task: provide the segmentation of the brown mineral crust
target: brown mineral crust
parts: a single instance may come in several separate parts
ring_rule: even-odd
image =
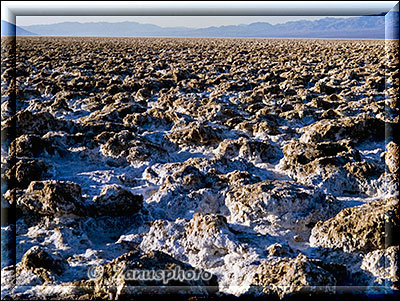
[[[68,262],[62,257],[58,255],[52,254],[48,252],[42,248],[38,246],[34,246],[27,251],[22,257],[20,269],[30,269],[36,272],[42,272],[49,271],[58,275],[60,275],[65,271],[67,266],[68,266]]]
[[[312,142],[333,141],[343,139],[351,139],[355,142],[362,142],[369,138],[379,140],[383,140],[385,137],[385,122],[377,118],[371,117],[364,117],[360,116],[353,118],[343,118],[339,120],[328,120],[326,119],[318,121],[304,129],[304,133],[300,139],[302,141],[306,143]]]
[[[32,212],[44,215],[62,215],[66,214],[81,215],[85,214],[85,208],[81,198],[81,187],[77,184],[69,181],[48,180],[44,181],[32,181],[27,188],[26,193],[17,200],[17,204],[22,208]]]
[[[156,251],[143,253],[138,250],[133,250],[116,258],[109,263],[100,267],[102,272],[99,277],[93,280],[82,281],[75,283],[77,291],[86,291],[86,293],[93,297],[102,299],[107,297],[118,298],[131,298],[135,296],[148,295],[158,295],[167,293],[171,294],[186,294],[190,292],[195,294],[204,295],[216,293],[217,287],[217,277],[209,272],[204,281],[200,276],[199,279],[188,280],[172,279],[164,283],[162,279],[152,279],[148,276],[149,280],[143,279],[135,279],[134,275],[135,271],[141,271],[145,272],[152,271],[169,271],[174,272],[177,268],[184,273],[189,270],[200,275],[203,271],[195,269],[189,265],[181,262],[162,252]]]
[[[399,218],[398,199],[394,197],[384,200],[380,200],[351,208],[347,208],[338,213],[336,216],[328,220],[318,222],[312,230],[311,233],[310,241],[313,246],[318,246],[327,248],[342,249],[346,252],[362,252],[383,249],[394,244],[398,244],[397,240],[399,236],[400,222]]]
[[[101,192],[99,196],[95,196],[93,200],[94,204],[92,209],[96,215],[105,216],[117,216],[130,215],[137,212],[142,208],[143,204],[143,197],[140,195],[134,195],[129,191],[115,185],[105,187]]]
[[[40,180],[45,172],[49,169],[49,166],[40,160],[23,159],[18,161],[18,162],[5,172],[5,180],[10,181],[15,180],[16,187],[23,188],[27,188],[31,181]]]
[[[205,145],[218,143],[222,139],[219,135],[217,130],[214,129],[210,126],[206,124],[193,123],[182,129],[172,129],[172,133],[168,137],[171,141],[180,144],[196,144]]]
[[[389,172],[396,174],[399,174],[400,154],[400,146],[394,142],[392,141],[386,145],[387,152],[386,150],[385,157],[385,161],[386,165],[388,168]]]
[[[278,296],[281,298],[297,294],[301,297],[301,293],[305,295],[310,292],[327,294],[334,293],[334,287],[336,284],[336,279],[328,272],[322,268],[312,263],[312,261],[302,254],[299,254],[296,258],[292,259],[288,258],[281,258],[277,261],[265,262],[259,266],[251,284],[250,291],[260,291],[269,296]]]

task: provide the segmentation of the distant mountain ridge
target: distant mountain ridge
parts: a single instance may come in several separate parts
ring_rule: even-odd
[[[2,20],[1,21],[1,35],[4,36],[16,36],[14,35],[21,36],[27,36],[38,35],[34,33],[24,29],[9,22]]]
[[[54,24],[23,26],[21,29],[31,33],[43,36],[69,36],[122,37],[228,37],[255,38],[348,38],[385,39],[385,16],[379,15],[377,16],[365,16],[349,18],[336,18],[328,17],[314,21],[303,20],[286,22],[286,23],[273,25],[266,22],[258,22],[246,25],[235,25],[201,28],[196,29],[183,27],[162,27],[151,24],[144,24],[136,22],[120,22],[116,23],[100,22],[87,23],[71,22],[66,22]],[[390,32],[393,36],[389,38],[398,38],[398,11],[390,11],[391,18],[386,18],[386,22],[389,22]],[[386,39],[389,33],[386,31]]]

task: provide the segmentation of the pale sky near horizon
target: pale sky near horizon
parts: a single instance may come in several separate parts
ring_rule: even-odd
[[[115,22],[132,21],[156,25],[164,27],[174,27],[181,26],[193,28],[201,28],[214,26],[248,24],[256,22],[267,22],[273,24],[302,20],[316,20],[331,15],[347,19],[350,15],[366,15],[386,12],[398,5],[398,1],[256,1],[128,1],[103,1],[99,0],[95,2],[89,1],[1,1],[1,20],[13,20],[16,15],[16,23],[20,26],[25,26],[43,24],[51,24],[70,21],[75,22]],[[222,16],[207,16],[208,11],[212,15],[217,15],[220,11]],[[152,12],[156,12],[160,16],[148,16]],[[279,16],[281,12],[286,12],[288,16]],[[309,16],[298,16],[298,11],[302,14],[309,14]],[[78,16],[86,12],[91,16]],[[319,11],[324,12],[321,16],[316,16]],[[192,11],[197,16],[188,16]],[[56,16],[64,11],[66,15]],[[93,16],[98,13],[106,16]],[[117,16],[122,14],[127,16]]]
[[[311,21],[327,17],[326,15],[316,16],[316,12],[324,11],[331,16],[334,11],[343,16],[333,16],[329,17],[349,18],[346,13],[350,11],[358,16],[379,13],[390,10],[396,5],[397,1],[276,1],[234,1],[230,2],[222,1],[112,1],[48,1],[2,1],[2,20],[8,20],[10,15],[7,8],[12,8],[16,17],[16,23],[20,26],[25,26],[43,24],[51,24],[70,21],[83,23],[90,22],[117,22],[132,21],[157,25],[163,27],[176,27],[181,26],[193,28],[201,28],[214,26],[248,24],[256,22],[267,22],[273,24],[284,23],[290,21],[307,20]],[[206,8],[211,12],[222,12],[222,16],[205,16],[200,13],[196,16],[189,16],[181,12],[207,12]],[[82,13],[87,12],[91,15],[96,10],[105,14],[107,16],[77,16]],[[51,12],[58,14],[64,10],[67,16],[50,16]],[[299,12],[309,12],[311,16],[300,16],[295,13]],[[158,12],[161,16],[148,16],[147,14],[153,11]],[[279,12],[287,10],[289,16],[279,16]],[[129,12],[138,12],[138,16],[129,16]],[[250,16],[240,16],[241,12],[249,12]],[[227,9],[231,12],[233,16],[224,15]],[[118,16],[119,12],[127,13],[127,16]],[[252,14],[266,14],[271,16],[261,16],[251,15]],[[30,12],[32,12],[32,16],[24,16]],[[175,15],[170,17],[165,11]],[[41,13],[45,16],[37,16]]]
[[[312,21],[328,17],[326,16],[16,16],[16,25],[20,26],[24,26],[44,24],[52,24],[64,22],[79,22],[83,23],[92,22],[118,22],[131,21],[157,25],[163,27],[177,27],[182,26],[192,28],[201,28],[213,26],[248,24],[256,22],[267,22],[271,24],[285,23],[289,21],[308,20]],[[348,18],[352,16],[328,16],[335,18]]]

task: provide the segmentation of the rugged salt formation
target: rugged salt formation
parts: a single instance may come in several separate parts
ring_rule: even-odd
[[[363,259],[361,265],[361,269],[368,271],[375,277],[374,283],[381,284],[386,280],[386,285],[391,285],[399,289],[398,258],[398,245],[400,230],[400,220],[398,198],[392,198],[385,200],[379,200],[351,208],[347,208],[343,210],[333,218],[322,222],[318,222],[311,231],[310,242],[311,246],[316,246],[331,249],[340,249],[347,253],[359,253]]]
[[[362,251],[366,251],[385,248],[396,243],[393,236],[399,235],[400,225],[398,205],[398,198],[391,198],[386,200],[373,201],[373,202],[352,208],[346,208],[333,218],[323,222],[318,222],[312,230],[310,241],[311,245],[316,246],[321,246],[327,248],[340,248],[347,252]]]
[[[386,145],[387,151],[385,154],[385,162],[390,173],[397,174],[399,173],[400,148],[399,145],[392,141]]]
[[[130,215],[137,212],[142,208],[143,198],[141,195],[133,195],[130,191],[120,187],[116,185],[111,185],[103,188],[99,196],[95,196],[93,199],[94,204],[91,209],[98,215],[117,216]]]
[[[127,253],[113,260],[104,266],[101,267],[102,275],[94,280],[90,280],[73,283],[75,293],[85,298],[91,298],[120,299],[144,294],[153,295],[168,294],[179,292],[178,294],[204,295],[215,293],[215,288],[217,284],[216,277],[211,274],[201,270],[195,270],[189,265],[183,263],[161,252],[155,251],[141,253],[138,249]],[[143,279],[135,279],[134,270],[150,271],[155,270],[164,271],[172,279],[166,287],[162,279],[149,280]],[[190,271],[194,271],[193,280],[181,280],[173,274],[176,270],[184,274]],[[177,289],[172,287],[179,287]]]
[[[81,187],[75,183],[52,180],[48,180],[46,181],[32,181],[24,193],[17,201],[18,207],[34,213],[53,216],[70,214],[79,215],[84,215],[84,205],[81,199]]]
[[[400,287],[398,264],[399,260],[398,256],[399,252],[399,246],[391,246],[384,249],[376,250],[368,253],[364,256],[362,264],[361,269],[365,270],[371,273],[376,278],[375,283],[381,284],[385,281],[392,283],[398,288]]]
[[[59,275],[63,273],[68,266],[68,262],[62,257],[57,254],[50,254],[38,246],[34,246],[27,251],[22,258],[20,267],[18,272],[22,273],[25,271],[31,271],[45,282],[54,282],[54,276],[51,274],[55,274]]]
[[[286,181],[266,181],[244,186],[233,189],[226,195],[225,202],[230,212],[229,221],[235,224],[242,224],[250,226],[256,231],[263,234],[267,233],[273,229],[288,229],[299,235],[303,236],[307,240],[311,227],[318,221],[325,220],[334,215],[339,211],[340,205],[334,198],[327,197],[319,191],[302,186]]]
[[[14,70],[12,42],[2,37],[2,205],[12,217],[2,227],[2,261],[2,299],[118,299],[169,293],[176,297],[191,296],[286,298],[318,294],[329,296],[343,293],[342,287],[351,288],[344,293],[396,296],[399,289],[398,266],[398,188],[399,142],[395,135],[398,130],[399,114],[397,103],[399,65],[396,44],[389,41],[314,40],[107,38],[18,38]],[[196,273],[208,276],[201,279],[136,279],[120,276],[135,270],[174,271],[178,268],[189,275]]]
[[[300,293],[324,293],[326,294],[333,293],[336,282],[335,278],[328,272],[317,265],[313,264],[305,255],[300,254],[294,259],[280,258],[277,260],[269,260],[260,264],[254,277],[252,284],[248,293],[262,293],[271,296],[277,296],[281,298]]]

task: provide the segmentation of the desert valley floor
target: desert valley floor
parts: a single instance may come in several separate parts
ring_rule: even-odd
[[[116,299],[134,295],[174,293],[195,296],[242,296],[284,298],[302,293],[336,294],[346,289],[365,294],[393,294],[399,290],[397,237],[399,227],[398,190],[399,142],[394,134],[398,130],[399,114],[398,107],[399,67],[397,43],[389,41],[363,40],[214,39],[17,37],[15,50],[10,40],[2,38],[1,101],[2,206],[16,222],[2,224],[2,298],[27,299],[41,298],[56,299]],[[178,267],[184,271],[193,270],[208,276],[197,279],[176,279],[166,285],[159,279],[141,280],[119,277],[122,270],[172,270]]]

